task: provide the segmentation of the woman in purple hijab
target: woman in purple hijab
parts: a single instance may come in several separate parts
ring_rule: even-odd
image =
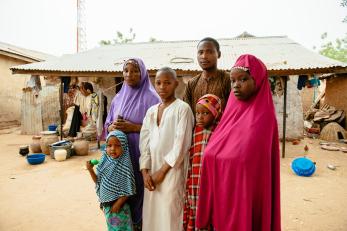
[[[124,83],[118,94],[113,98],[108,116],[107,117],[104,128],[108,132],[115,130],[120,130],[126,133],[128,138],[130,154],[135,176],[136,186],[136,195],[128,199],[132,212],[132,218],[135,226],[141,227],[143,198],[144,188],[143,179],[139,167],[139,159],[140,155],[139,146],[139,135],[144,117],[148,108],[160,102],[160,98],[151,84],[147,70],[142,60],[137,58],[133,58],[128,60],[124,63],[123,70]]]

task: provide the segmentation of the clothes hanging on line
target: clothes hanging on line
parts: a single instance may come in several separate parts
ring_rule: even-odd
[[[305,85],[308,79],[308,76],[306,75],[299,75],[299,77],[297,85],[298,90],[302,90],[303,87],[305,87]]]
[[[81,113],[78,105],[75,105],[75,106],[72,119],[71,124],[69,131],[68,136],[75,137],[77,136],[77,132],[81,131],[80,130],[80,126],[82,121],[82,115]]]

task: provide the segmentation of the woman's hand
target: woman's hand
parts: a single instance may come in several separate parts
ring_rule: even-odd
[[[132,122],[123,119],[119,119],[113,123],[115,128],[116,129],[124,132],[125,133],[131,133],[140,132],[141,128],[141,125],[132,123]]]
[[[107,129],[109,133],[110,132],[116,130],[116,126],[114,121],[113,123],[110,124]]]
[[[152,179],[151,175],[149,174],[147,169],[142,169],[144,170],[141,170],[143,178],[145,189],[146,187],[149,191],[153,191],[155,190],[155,186]]]

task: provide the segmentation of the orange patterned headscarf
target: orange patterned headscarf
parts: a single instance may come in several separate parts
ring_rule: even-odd
[[[216,118],[214,119],[219,119],[220,115],[221,117],[222,110],[221,106],[222,102],[221,100],[218,96],[211,94],[206,94],[200,98],[197,103],[198,104],[202,105],[208,109],[213,115]]]

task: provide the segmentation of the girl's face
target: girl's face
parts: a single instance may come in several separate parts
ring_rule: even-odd
[[[115,159],[122,155],[123,151],[120,141],[115,137],[113,136],[109,138],[107,142],[106,151],[109,156]]]
[[[212,125],[215,118],[214,117],[212,113],[204,106],[200,104],[196,104],[196,126],[207,128],[208,128]]]
[[[155,88],[158,94],[162,100],[170,99],[171,98],[175,96],[175,90],[178,85],[178,81],[173,78],[170,73],[163,72],[159,72],[156,77],[155,80]]]
[[[123,75],[125,83],[129,85],[131,87],[136,87],[139,85],[141,78],[141,74],[139,68],[134,63],[130,63],[130,62],[126,64],[123,69]]]
[[[230,74],[231,83],[231,87],[236,98],[239,100],[245,101],[249,99],[255,93],[256,89],[255,81],[249,73],[245,71],[236,69],[233,69]]]

